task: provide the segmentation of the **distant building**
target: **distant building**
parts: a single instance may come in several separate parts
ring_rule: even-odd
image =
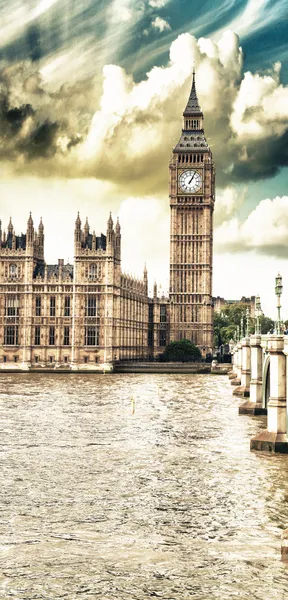
[[[223,309],[227,306],[239,303],[242,303],[249,307],[250,315],[253,319],[255,316],[255,296],[247,297],[242,296],[241,299],[237,300],[226,300],[223,298],[219,296],[215,297],[213,297],[214,311],[217,313],[221,313]]]

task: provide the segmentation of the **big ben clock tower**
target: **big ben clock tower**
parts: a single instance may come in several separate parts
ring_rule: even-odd
[[[174,148],[169,167],[170,175],[170,279],[170,340],[174,341],[186,338],[195,343],[204,355],[212,352],[213,340],[212,277],[213,213],[215,194],[215,171],[211,151],[205,138],[203,125],[204,117],[198,101],[195,82],[195,74],[193,70],[193,82],[187,105],[183,114],[184,120],[182,132],[179,142]]]

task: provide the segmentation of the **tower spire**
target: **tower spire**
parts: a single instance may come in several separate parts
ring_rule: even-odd
[[[184,117],[197,116],[203,115],[198,99],[197,94],[196,87],[195,66],[193,66],[193,70],[192,85],[188,101],[185,110],[183,114]]]

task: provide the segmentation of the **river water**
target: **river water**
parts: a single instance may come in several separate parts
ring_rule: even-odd
[[[0,599],[55,600],[62,599],[139,600],[158,598],[169,600],[222,600],[236,598],[279,600],[288,598],[288,567],[280,560],[281,532],[288,523],[288,457],[250,453],[249,440],[265,423],[264,419],[238,415],[238,401],[232,397],[231,385],[225,376],[193,375],[80,375],[2,374],[0,378],[1,430]]]

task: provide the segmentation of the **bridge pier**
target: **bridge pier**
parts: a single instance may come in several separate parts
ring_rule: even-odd
[[[237,376],[236,370],[237,368],[237,356],[238,350],[236,345],[232,353],[232,371],[229,373],[228,378],[231,380],[236,378]]]
[[[231,384],[234,386],[239,386],[241,383],[242,360],[242,344],[240,340],[237,344],[237,363],[235,367],[236,376],[237,377],[231,380]]]
[[[262,380],[263,358],[263,350],[261,344],[261,335],[255,334],[250,337],[251,361],[251,370],[250,393],[250,400],[246,402],[239,407],[239,414],[249,414],[254,415],[267,414],[267,409],[263,408],[262,391]]]
[[[250,380],[251,376],[250,363],[251,354],[250,349],[250,338],[246,337],[241,340],[241,347],[242,345],[241,355],[242,361],[241,361],[240,384],[233,392],[233,394],[242,397],[249,397],[250,393]]]
[[[270,356],[270,396],[268,400],[267,411],[267,430],[263,431],[254,437],[250,443],[250,449],[253,450],[273,452],[288,453],[287,427],[286,400],[286,363],[288,352],[288,348],[284,355],[284,336],[275,334],[268,339],[268,349]],[[269,386],[263,376],[263,382],[264,390],[269,390]],[[267,371],[266,378],[269,378],[269,371]],[[285,351],[287,346],[285,343]]]

